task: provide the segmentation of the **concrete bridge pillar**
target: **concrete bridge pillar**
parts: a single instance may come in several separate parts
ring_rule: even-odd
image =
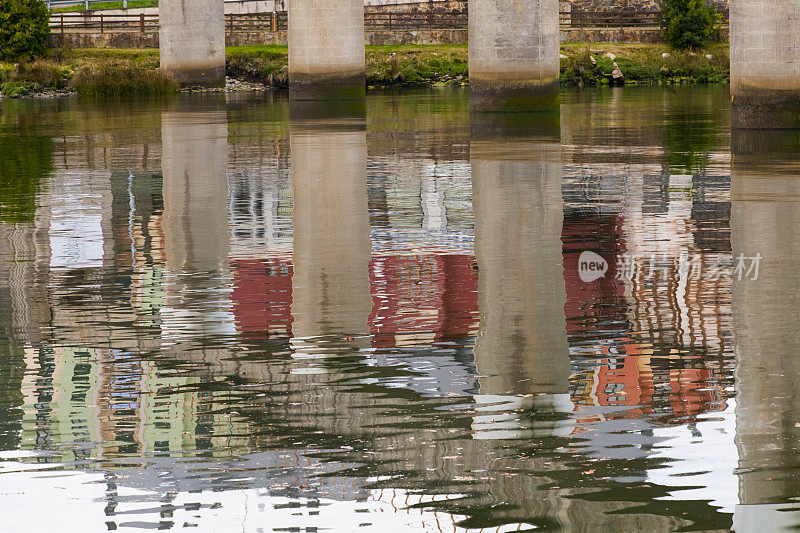
[[[559,104],[559,0],[470,0],[468,32],[469,50],[470,106],[473,111],[537,111],[557,109]]]
[[[224,5],[223,0],[160,0],[159,5],[159,14],[160,26],[159,33],[160,65],[162,72],[169,74],[179,83],[183,85],[223,86],[225,82],[225,48]]]
[[[293,100],[320,100],[365,97],[365,54],[364,11],[363,0],[344,0],[340,2],[329,0],[291,0],[288,5],[289,93]]]
[[[796,2],[768,0],[730,0],[730,57],[732,110],[731,117],[732,128],[780,129],[800,127],[800,18]]]

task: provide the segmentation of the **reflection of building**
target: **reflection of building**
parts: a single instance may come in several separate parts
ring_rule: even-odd
[[[132,354],[113,350],[54,346],[42,350],[27,349],[25,354],[26,374],[22,384],[25,395],[22,408],[23,445],[35,448],[57,448],[63,461],[145,455],[152,452],[171,452],[244,446],[247,436],[232,439],[232,435],[247,435],[244,429],[233,415],[208,411],[214,395],[198,390],[204,378],[171,376],[165,373],[153,362],[144,361]]]
[[[671,451],[659,431],[694,439],[703,422],[674,425],[721,406],[719,363],[706,355],[725,343],[725,285],[655,284],[643,271],[640,286],[606,279],[589,288],[579,286],[572,262],[580,249],[621,253],[670,215],[659,238],[679,240],[680,250],[711,247],[715,214],[683,199],[687,182],[647,172],[648,208],[624,210],[606,198],[583,202],[559,197],[558,142],[514,140],[493,143],[514,153],[491,154],[492,143],[475,142],[478,254],[472,255],[471,189],[466,160],[467,137],[391,130],[367,133],[370,171],[359,170],[366,159],[358,130],[327,138],[320,131],[292,141],[298,170],[319,156],[331,181],[304,185],[319,169],[299,177],[297,188],[331,193],[330,198],[303,197],[296,212],[309,214],[299,228],[296,265],[291,260],[292,183],[288,180],[288,140],[263,118],[272,106],[251,109],[250,119],[225,141],[219,112],[180,119],[180,110],[166,111],[164,185],[158,173],[118,170],[81,177],[87,190],[99,191],[106,211],[84,239],[72,234],[77,259],[88,257],[100,237],[104,256],[84,267],[49,270],[49,253],[30,290],[13,294],[14,310],[39,310],[34,325],[46,324],[54,301],[56,329],[41,328],[61,342],[32,342],[26,354],[24,446],[57,449],[63,458],[92,458],[95,451],[108,462],[147,454],[148,468],[108,472],[107,485],[158,491],[160,504],[118,498],[117,521],[128,508],[169,519],[174,505],[235,500],[237,494],[270,504],[260,487],[280,486],[270,493],[288,503],[324,494],[354,500],[366,484],[398,507],[418,500],[404,496],[461,494],[460,500],[442,507],[476,514],[468,524],[477,527],[536,521],[539,526],[565,529],[588,523],[599,529],[675,529],[716,510],[694,501],[685,520],[653,515],[652,500],[669,496],[670,475],[643,491],[640,484],[681,452],[694,453],[697,444]],[[560,414],[549,405],[501,400],[503,412],[475,411],[474,395],[510,389],[515,398],[550,387],[568,393],[566,338],[572,346],[571,393],[576,413]],[[94,146],[89,166],[153,165],[157,146],[147,156],[134,149],[125,160]],[[505,436],[520,436],[519,428],[538,429],[530,440],[474,440],[484,422],[512,424]],[[335,290],[353,290],[353,308],[343,309],[300,288],[324,283]],[[337,355],[316,366],[291,357],[308,348]],[[615,153],[607,163],[586,167],[585,183],[597,173],[617,173]],[[343,254],[327,242],[357,250],[352,272],[336,262]],[[291,345],[295,310],[301,318],[300,332],[312,342]],[[656,332],[642,331],[661,308],[670,310]],[[571,435],[551,431],[554,418],[570,418]],[[47,210],[40,210],[36,223],[48,248]],[[331,470],[354,461],[365,465],[336,478]],[[517,320],[521,335],[505,340],[503,325]],[[481,304],[499,319],[478,321],[479,279]],[[75,164],[77,141],[71,137],[66,155]],[[340,153],[315,152],[327,142],[340,147]],[[692,224],[703,216],[704,245]],[[477,365],[471,348],[481,326]],[[630,159],[652,160],[631,146]],[[192,204],[190,191],[213,197]],[[523,382],[491,378],[514,375],[519,368]],[[237,453],[236,464],[212,458]],[[203,457],[204,474],[197,474],[195,456]],[[503,308],[505,292],[520,296]],[[646,174],[633,162],[624,172]],[[226,121],[244,112],[228,107]],[[15,280],[28,279],[28,271],[18,270]],[[53,179],[73,179],[73,174],[60,172]],[[227,143],[227,173],[221,147]],[[313,237],[329,241],[308,246]],[[514,245],[521,234],[528,246]]]
[[[603,167],[602,179],[584,175],[587,185],[579,190],[569,177],[565,188],[568,200],[580,208],[569,208],[564,230],[568,328],[573,339],[573,354],[589,358],[578,366],[572,378],[573,398],[582,405],[636,407],[630,412],[612,415],[635,417],[644,412],[656,414],[662,422],[672,424],[685,417],[725,407],[725,386],[718,382],[728,372],[727,347],[730,323],[729,284],[730,253],[723,244],[727,224],[725,203],[713,201],[721,185],[714,175],[687,176],[652,173],[658,167],[632,164],[621,171]],[[608,274],[593,283],[582,283],[577,277],[577,258],[582,250],[593,250],[609,262]],[[617,212],[598,204],[606,187],[623,197]],[[634,150],[628,155],[634,164],[639,156]],[[618,182],[595,184],[594,179]],[[691,268],[681,271],[682,261]]]
[[[571,378],[572,399],[579,405],[629,408],[615,416],[627,418],[636,418],[646,414],[656,415],[668,424],[677,423],[677,419],[687,416],[694,416],[718,408],[722,392],[713,384],[714,373],[708,368],[685,368],[681,354],[677,351],[664,359],[653,358],[653,347],[636,343],[634,339],[626,338],[616,340],[620,343],[612,348],[617,353],[609,354],[609,347],[602,348],[604,358],[594,361],[594,369],[574,374]],[[670,365],[672,360],[677,366]]]
[[[374,256],[370,266],[373,307],[369,322],[374,346],[382,347],[423,344],[445,340],[459,340],[473,334],[477,319],[477,273],[471,256],[450,254],[446,255],[427,254],[403,256]]]

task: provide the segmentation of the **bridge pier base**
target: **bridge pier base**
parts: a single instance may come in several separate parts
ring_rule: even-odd
[[[160,24],[159,35],[160,65],[162,72],[172,76],[180,85],[225,86],[225,46],[224,5],[223,0],[160,0],[159,5],[159,16]]]
[[[365,61],[364,12],[363,0],[344,0],[340,3],[325,3],[318,0],[292,0],[288,5],[289,96],[295,100],[324,100],[364,98],[366,89]]]
[[[469,52],[470,108],[474,111],[509,112],[555,110],[559,108],[559,0],[470,0],[468,30]]]
[[[800,52],[797,47],[800,33],[800,19],[796,14],[796,3],[761,0],[730,0],[731,96],[732,100],[731,124],[734,129],[800,129]]]

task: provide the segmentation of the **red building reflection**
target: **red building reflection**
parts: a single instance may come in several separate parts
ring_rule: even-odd
[[[587,229],[564,223],[564,259],[567,299],[565,310],[569,334],[596,335],[597,357],[590,371],[572,374],[572,399],[575,404],[623,408],[618,416],[636,416],[642,413],[662,413],[668,420],[720,409],[724,396],[715,384],[714,369],[703,367],[702,357],[686,361],[677,348],[655,356],[653,346],[631,337],[610,333],[608,323],[627,324],[624,280],[617,280],[611,275],[592,284],[583,284],[577,277],[576,261],[580,250],[593,248],[579,238]],[[373,347],[382,349],[463,339],[477,333],[479,322],[477,297],[478,273],[474,256],[461,254],[418,254],[414,255],[374,255],[369,266],[370,291],[373,305],[369,320]],[[232,262],[234,285],[232,296],[237,327],[245,338],[285,337],[291,334],[292,267],[290,258],[244,259]],[[620,248],[618,239],[611,250],[594,245],[595,250],[611,262],[609,271],[613,272],[613,262]],[[618,221],[591,221],[608,225],[609,232],[618,226]]]

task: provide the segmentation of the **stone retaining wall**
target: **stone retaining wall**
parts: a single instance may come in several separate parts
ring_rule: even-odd
[[[64,33],[51,33],[48,39],[50,47],[83,48],[159,48],[159,36],[157,32],[140,33],[136,32],[121,32],[112,34]],[[372,45],[420,44],[467,44],[467,30],[438,30],[387,30],[366,32],[365,44]],[[287,45],[287,31],[275,32],[246,32],[227,33],[226,38],[226,46],[239,46],[273,44]]]
[[[51,33],[48,40],[51,47],[83,48],[158,48],[159,41],[157,32],[140,33],[136,32],[107,34],[67,33],[63,35],[59,33]],[[407,45],[442,44],[467,44],[467,29],[457,30],[436,29],[438,30],[384,30],[367,32],[365,41],[366,45],[390,45],[403,44]],[[661,30],[654,28],[596,28],[560,31],[560,39],[561,43],[579,42],[658,43],[663,41]],[[287,31],[265,32],[230,33],[226,35],[226,46],[239,46],[273,44],[283,45],[287,44]],[[723,41],[727,39],[727,29],[722,30]]]

